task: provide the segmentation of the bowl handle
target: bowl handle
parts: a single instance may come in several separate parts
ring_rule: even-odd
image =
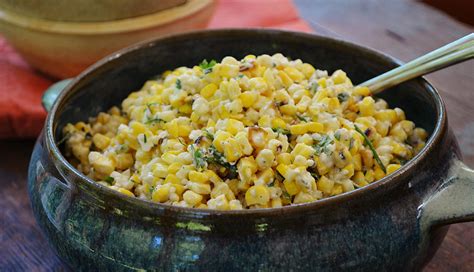
[[[44,93],[42,97],[42,104],[45,110],[48,112],[50,111],[53,105],[57,98],[60,94],[72,80],[73,79],[64,79],[51,85]]]
[[[422,228],[427,228],[438,225],[442,225],[468,221],[474,221],[474,170],[468,167],[457,158],[450,168],[447,178],[440,187],[436,189],[435,193],[430,195],[419,208],[420,222]]]

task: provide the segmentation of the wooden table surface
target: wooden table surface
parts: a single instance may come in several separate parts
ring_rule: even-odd
[[[472,28],[461,24],[444,14],[419,2],[394,0],[294,0],[301,14],[319,34],[338,37],[368,46],[385,52],[404,61],[411,59],[472,32]],[[61,271],[67,269],[54,254],[35,222],[29,203],[26,190],[26,177],[28,161],[34,142],[31,140],[15,141],[0,141],[0,150],[2,154],[0,161],[0,271]],[[461,145],[465,161],[470,167],[474,167],[474,95],[474,60],[426,76],[440,91],[446,104],[450,123]],[[424,271],[474,271],[474,222],[452,225],[440,248],[433,259],[426,267]]]

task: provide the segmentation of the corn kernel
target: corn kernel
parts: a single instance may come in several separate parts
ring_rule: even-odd
[[[327,178],[328,177],[322,176],[321,176],[317,183],[317,186],[320,191],[327,195],[331,194],[332,191],[334,186],[334,181]]]
[[[184,192],[183,196],[183,200],[191,206],[195,206],[200,203],[201,203],[202,199],[203,199],[202,195],[196,193],[188,190],[189,191]]]
[[[260,185],[257,185],[250,187],[245,194],[245,199],[248,206],[257,204],[262,205],[267,204],[270,199],[270,194],[266,186]]]
[[[291,195],[295,195],[300,192],[300,188],[299,187],[296,183],[295,181],[285,180],[283,183],[285,190]]]
[[[153,192],[152,195],[152,200],[156,202],[164,202],[168,200],[169,198],[169,186],[164,185],[162,186],[157,186]]]
[[[110,138],[102,134],[98,133],[93,136],[92,140],[95,146],[102,150],[103,150],[109,146],[110,142]]]
[[[119,188],[117,191],[128,196],[133,197],[135,196],[132,192],[128,190],[123,188]]]
[[[200,91],[201,96],[202,96],[207,99],[213,96],[216,91],[218,88],[217,84],[211,83],[207,85],[202,89],[201,88],[201,93]]]
[[[392,173],[400,168],[402,166],[399,164],[389,164],[387,167],[387,175]]]

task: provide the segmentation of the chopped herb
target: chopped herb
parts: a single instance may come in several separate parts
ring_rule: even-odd
[[[60,139],[57,143],[58,146],[65,142],[66,141],[71,137],[71,134],[70,133],[66,133],[63,137],[63,138]]]
[[[334,134],[335,140],[336,138],[339,142],[340,141],[340,137],[341,137],[340,131],[336,131]]]
[[[194,145],[191,145],[190,147],[193,157],[193,163],[197,169],[203,169],[205,166],[205,161],[204,156],[201,150],[199,149],[195,149]]]
[[[128,150],[128,145],[126,144],[121,144],[121,146],[120,144],[116,150],[116,153],[127,152]]]
[[[327,135],[323,135],[321,139],[318,143],[313,146],[317,155],[319,155],[322,153],[327,153],[329,152],[328,147],[328,145],[332,144],[333,140]]]
[[[349,150],[352,149],[352,148],[354,144],[354,138],[351,138],[349,144]]]
[[[111,185],[113,184],[114,180],[114,178],[110,176],[108,176],[103,180],[106,182]]]
[[[349,95],[346,93],[345,92],[338,94],[337,97],[340,103],[347,101],[349,99]]]
[[[291,135],[291,132],[289,130],[281,128],[272,128],[273,131],[277,133],[282,134],[289,136]]]
[[[319,86],[319,84],[315,82],[313,82],[310,87],[311,92],[314,94],[316,93]]]
[[[307,117],[306,117],[296,114],[296,116],[299,120],[304,122],[308,122],[308,121]]]
[[[320,176],[316,173],[312,172],[310,172],[311,176],[314,176],[312,177],[316,179],[314,180],[319,180]]]
[[[152,124],[157,123],[164,122],[164,120],[160,118],[156,117],[157,118],[151,118],[146,121],[145,124]]]
[[[149,193],[152,194],[155,189],[155,185],[154,187],[153,185],[149,187]]]
[[[207,162],[211,164],[215,164],[223,167],[229,170],[228,178],[233,178],[237,177],[237,169],[236,165],[233,165],[226,161],[226,160],[223,154],[218,151],[217,150],[213,145],[211,145],[208,151],[208,156],[205,157]]]
[[[178,137],[178,141],[184,146],[186,146],[186,145],[182,138],[180,137]]]
[[[283,197],[289,201],[291,202],[291,197],[287,191],[283,190],[282,193]]]
[[[207,130],[205,128],[203,131],[204,136],[211,140],[212,142],[214,139],[214,135]]]
[[[275,181],[274,179],[273,181],[268,184],[268,187],[274,187]]]
[[[276,177],[280,178],[278,179],[282,181],[286,179],[277,171],[276,172]]]
[[[200,68],[203,69],[204,73],[207,74],[211,72],[214,65],[218,63],[214,60],[212,60],[209,62],[208,63],[207,59],[204,59],[199,65]]]
[[[364,143],[369,147],[372,152],[374,157],[376,161],[379,165],[382,170],[386,173],[386,169],[376,151],[373,145],[366,135],[358,126],[354,124],[355,129],[358,133],[362,135],[364,139]]]
[[[176,82],[176,87],[177,89],[181,89],[182,88],[182,84],[180,79],[177,79]]]
[[[143,142],[146,143],[147,143],[147,138],[146,134],[143,134]]]

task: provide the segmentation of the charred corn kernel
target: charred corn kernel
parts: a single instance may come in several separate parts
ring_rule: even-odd
[[[196,193],[192,191],[185,191],[183,195],[183,200],[191,206],[195,206],[201,203],[202,199],[203,199],[202,195]]]
[[[135,196],[132,192],[128,190],[123,188],[119,188],[117,191],[128,196],[133,197]]]
[[[201,183],[205,183],[209,181],[209,177],[204,173],[195,171],[190,171],[188,175],[188,179],[193,182]]]
[[[92,139],[95,146],[102,150],[103,150],[109,146],[110,142],[110,138],[102,134],[98,133],[94,135]]]
[[[250,187],[245,194],[245,198],[247,205],[253,205],[257,204],[262,205],[267,204],[270,199],[270,194],[268,190],[268,188],[263,185],[256,185]]]
[[[375,102],[373,98],[371,97],[365,97],[359,104],[359,109],[362,116],[373,116],[375,112]]]
[[[389,164],[387,167],[387,175],[392,173],[400,168],[402,166],[399,164]]]
[[[404,111],[398,108],[389,109],[389,103],[380,98],[375,101],[368,88],[354,86],[343,70],[337,70],[331,75],[299,60],[291,60],[278,53],[273,55],[247,56],[240,61],[232,57],[225,57],[220,62],[206,61],[191,68],[180,67],[162,74],[159,78],[147,81],[140,90],[133,92],[117,107],[90,117],[89,121],[63,126],[67,156],[82,172],[102,185],[132,196],[181,207],[227,210],[279,207],[308,202],[354,190],[382,178],[398,169],[402,160],[409,160],[422,149],[428,136],[427,132],[406,119]],[[387,168],[384,174],[375,158],[376,154]]]
[[[327,195],[331,194],[332,190],[334,186],[334,181],[327,178],[328,177],[322,176],[321,176],[317,183],[317,185],[318,189]]]
[[[168,200],[169,198],[170,190],[170,186],[163,185],[161,186],[157,186],[153,192],[152,195],[152,200],[156,202],[164,202]]]
[[[201,96],[207,99],[213,96],[216,91],[217,91],[218,87],[216,84],[212,83],[211,83],[207,85],[200,91]]]

